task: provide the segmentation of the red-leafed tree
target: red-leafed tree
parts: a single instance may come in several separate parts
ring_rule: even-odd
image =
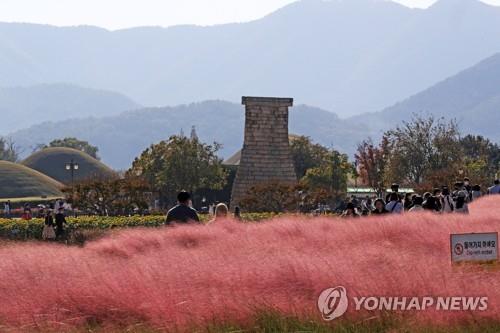
[[[359,175],[363,183],[367,185],[378,192],[382,192],[385,186],[384,181],[384,175],[386,163],[387,151],[387,138],[384,136],[379,146],[375,146],[372,140],[370,139],[365,140],[358,145],[355,157],[357,163]]]

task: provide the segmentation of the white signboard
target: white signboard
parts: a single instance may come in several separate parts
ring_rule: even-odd
[[[451,234],[451,256],[452,262],[481,261],[494,261],[498,260],[498,233],[493,233],[455,234]]]

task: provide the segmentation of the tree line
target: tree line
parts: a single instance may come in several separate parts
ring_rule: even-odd
[[[433,117],[423,117],[415,115],[412,120],[384,133],[378,143],[369,138],[359,144],[353,160],[349,159],[348,155],[316,143],[306,136],[291,136],[290,145],[293,162],[298,179],[297,185],[291,186],[277,183],[259,184],[252,188],[241,204],[243,209],[256,212],[265,211],[311,210],[319,204],[334,204],[345,198],[348,184],[359,180],[359,184],[370,187],[381,194],[394,182],[425,192],[443,185],[450,185],[458,178],[468,177],[479,184],[489,184],[496,177],[500,167],[500,146],[479,135],[462,136],[456,122]],[[202,142],[194,132],[190,137],[183,135],[174,135],[145,149],[133,162],[131,168],[115,179],[93,179],[82,182],[66,190],[71,200],[82,209],[93,210],[103,214],[122,214],[139,208],[146,209],[152,198],[158,198],[161,207],[168,207],[175,203],[175,194],[182,189],[192,192],[198,207],[213,201],[228,202],[230,198],[232,184],[236,170],[230,166],[226,166],[218,155],[221,145],[215,142],[210,144]],[[54,141],[38,148],[65,146],[81,150],[97,158],[98,148],[75,138],[66,138]],[[17,160],[14,142],[0,138],[0,159]]]
[[[58,139],[54,140],[47,144],[39,144],[31,148],[33,153],[47,148],[61,147],[72,148],[83,152],[87,154],[96,159],[100,159],[98,155],[99,150],[97,146],[91,145],[89,142],[72,137],[66,137],[68,138]],[[20,158],[22,152],[21,148],[17,146],[13,140],[9,138],[0,137],[0,160],[3,160],[13,162],[18,162]]]
[[[455,121],[446,121],[442,118],[414,116],[412,120],[384,133],[380,142],[376,143],[368,139],[359,144],[355,156],[359,169],[359,174],[363,182],[375,190],[380,191],[395,181],[424,191],[444,185],[450,185],[459,177],[468,177],[479,184],[489,184],[498,174],[500,167],[500,146],[481,136],[469,134],[462,136]]]

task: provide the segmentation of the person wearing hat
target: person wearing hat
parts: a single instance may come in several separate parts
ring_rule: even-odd
[[[197,214],[196,210],[191,207],[190,208],[191,198],[190,194],[186,191],[182,191],[177,195],[178,205],[173,208],[167,213],[166,224],[169,225],[172,223],[180,223],[199,222],[199,218]]]

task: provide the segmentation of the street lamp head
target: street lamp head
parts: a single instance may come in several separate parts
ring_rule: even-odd
[[[70,163],[66,163],[65,167],[67,171],[73,170],[77,170],[79,169],[79,165],[76,163],[72,162]]]

